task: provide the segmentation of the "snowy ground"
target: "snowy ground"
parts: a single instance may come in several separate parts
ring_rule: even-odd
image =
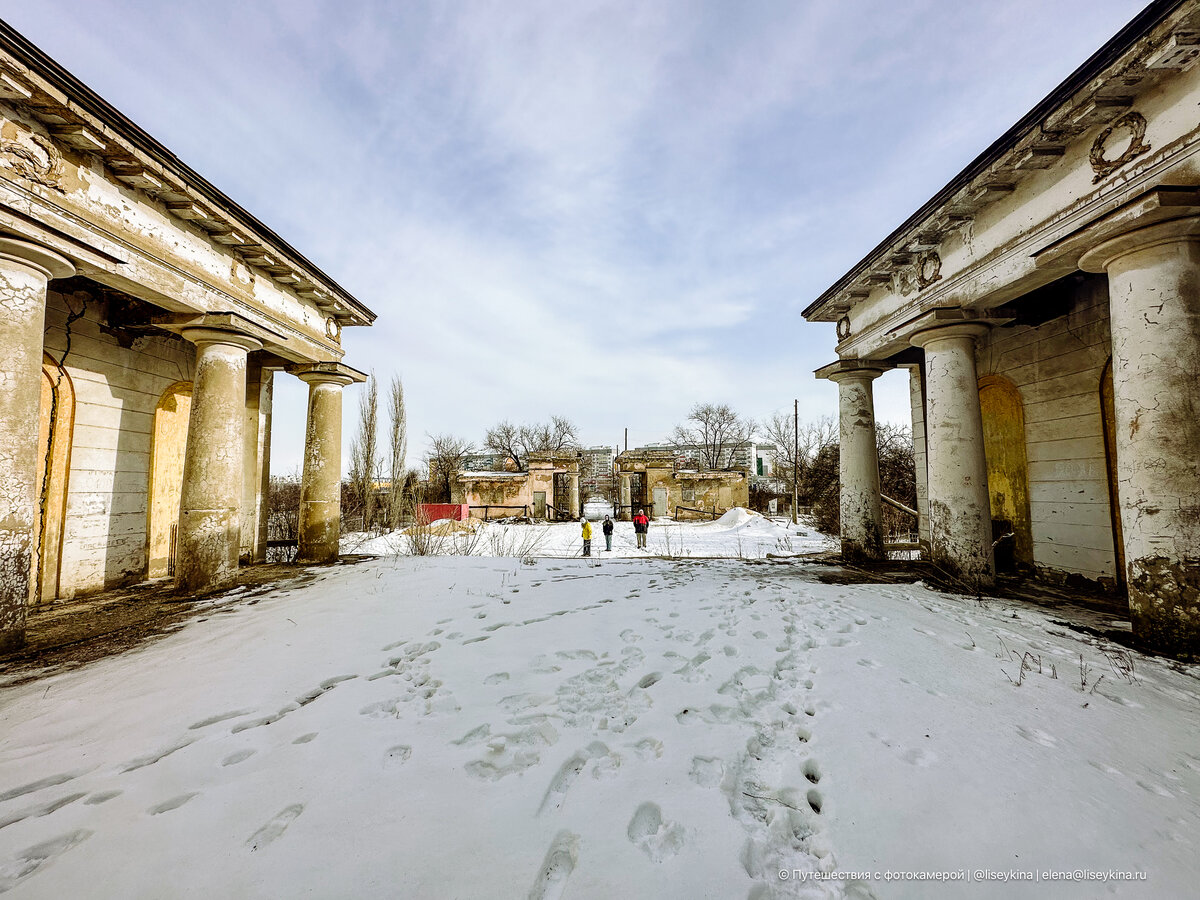
[[[1132,674],[1112,647],[1059,626],[1039,611],[999,600],[982,604],[912,586],[822,584],[815,567],[793,560],[601,560],[396,557],[324,570],[317,582],[248,601],[232,599],[167,637],[124,654],[0,691],[0,891],[31,898],[319,897],[324,898],[967,898],[1186,897],[1200,878],[1200,683],[1197,671],[1134,655]],[[975,869],[995,873],[1130,872],[1145,881],[1045,883],[979,880]],[[955,884],[886,880],[887,872],[949,873]]]
[[[773,519],[736,507],[714,521],[675,522],[668,519],[653,521],[647,536],[647,549],[637,549],[632,522],[614,521],[613,550],[606,551],[600,522],[593,522],[592,554],[593,558],[644,557],[697,558],[789,556],[837,550],[837,543],[808,524],[794,525],[782,518]],[[580,557],[583,551],[580,522],[526,525],[471,521],[471,529],[446,521],[431,524],[433,547],[444,554],[511,557]],[[347,536],[342,542],[342,552],[384,555],[411,555],[413,542],[402,531],[375,537],[359,534]]]

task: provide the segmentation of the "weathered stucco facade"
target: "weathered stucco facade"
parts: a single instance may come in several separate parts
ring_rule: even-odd
[[[627,521],[638,508],[644,508],[651,517],[674,516],[678,510],[679,518],[704,518],[705,514],[696,510],[720,513],[734,507],[747,507],[749,503],[749,475],[743,470],[699,470],[682,467],[675,451],[655,449],[635,449],[622,452],[616,459],[617,478],[620,492],[620,516]]]
[[[0,338],[0,651],[21,646],[28,604],[173,573],[181,590],[212,591],[234,580],[239,559],[261,559],[265,548],[263,506],[269,471],[271,402],[274,374],[283,370],[336,389],[363,376],[342,364],[341,328],[369,324],[375,316],[286,243],[6,25],[0,24],[0,307],[6,317]],[[336,523],[340,469],[340,396],[311,405],[305,475],[309,515],[300,540],[311,560],[329,559],[329,523]]]
[[[498,507],[497,513],[512,515],[526,514],[539,519],[577,519],[581,510],[580,481],[581,453],[577,451],[554,452],[548,451],[535,451],[528,454],[528,471],[459,472],[451,501],[471,506],[471,515],[478,518],[491,517],[490,507]]]
[[[989,583],[998,563],[1056,578],[1085,578],[1127,592],[1135,631],[1147,644],[1185,655],[1200,652],[1200,258],[1200,3],[1155,2],[806,310],[808,320],[838,323],[837,361],[817,372],[838,381],[842,397],[842,455],[844,546],[850,555],[879,556],[868,534],[876,489],[870,482],[874,442],[854,437],[874,415],[863,387],[883,367],[904,366],[910,371],[921,534],[934,561],[972,582]]]

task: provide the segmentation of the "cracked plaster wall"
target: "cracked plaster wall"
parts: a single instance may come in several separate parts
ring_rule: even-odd
[[[191,380],[195,347],[181,340],[164,337],[140,337],[127,349],[104,329],[100,308],[90,302],[83,317],[72,324],[71,349],[64,366],[75,388],[76,406],[62,552],[60,596],[66,598],[141,579],[146,571],[149,472],[155,407],[163,392],[175,382]],[[66,347],[65,323],[69,308],[79,310],[81,296],[67,297],[51,288],[47,297],[45,349],[58,361]]]
[[[41,397],[42,330],[46,277],[20,264],[7,261],[0,263],[0,308],[5,324],[0,333],[0,419],[7,427],[0,429],[0,651],[9,643],[18,646],[23,640],[27,608],[35,580],[31,578],[34,548],[35,499],[37,495],[37,427]],[[32,426],[34,439],[29,438]]]

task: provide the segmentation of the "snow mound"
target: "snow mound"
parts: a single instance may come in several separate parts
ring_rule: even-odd
[[[741,526],[755,519],[762,519],[761,515],[753,511],[740,507],[733,507],[711,524],[724,528],[732,528]]]

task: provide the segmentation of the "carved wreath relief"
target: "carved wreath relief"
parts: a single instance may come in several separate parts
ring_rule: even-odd
[[[325,319],[325,332],[328,338],[339,344],[341,335],[341,325],[334,317],[330,316]]]
[[[1097,183],[1119,168],[1151,149],[1144,139],[1147,123],[1146,119],[1139,113],[1131,111],[1121,116],[1100,132],[1093,143],[1090,153],[1090,163],[1096,174],[1093,179],[1093,183]],[[1128,144],[1122,153],[1112,159],[1105,155],[1111,151],[1109,144],[1114,135],[1119,135],[1128,134]]]
[[[905,296],[924,289],[942,278],[941,273],[942,260],[936,250],[929,250],[919,255],[915,261],[893,272],[891,276],[891,287],[895,292]]]
[[[921,256],[916,263],[916,278],[919,289],[923,289],[941,279],[941,266],[942,262],[938,253],[934,250],[930,250]]]
[[[61,155],[57,148],[47,137],[31,131],[28,135],[28,143],[15,140],[0,140],[0,164],[5,164],[18,176],[61,192],[63,188],[60,181],[63,174],[63,164]]]

